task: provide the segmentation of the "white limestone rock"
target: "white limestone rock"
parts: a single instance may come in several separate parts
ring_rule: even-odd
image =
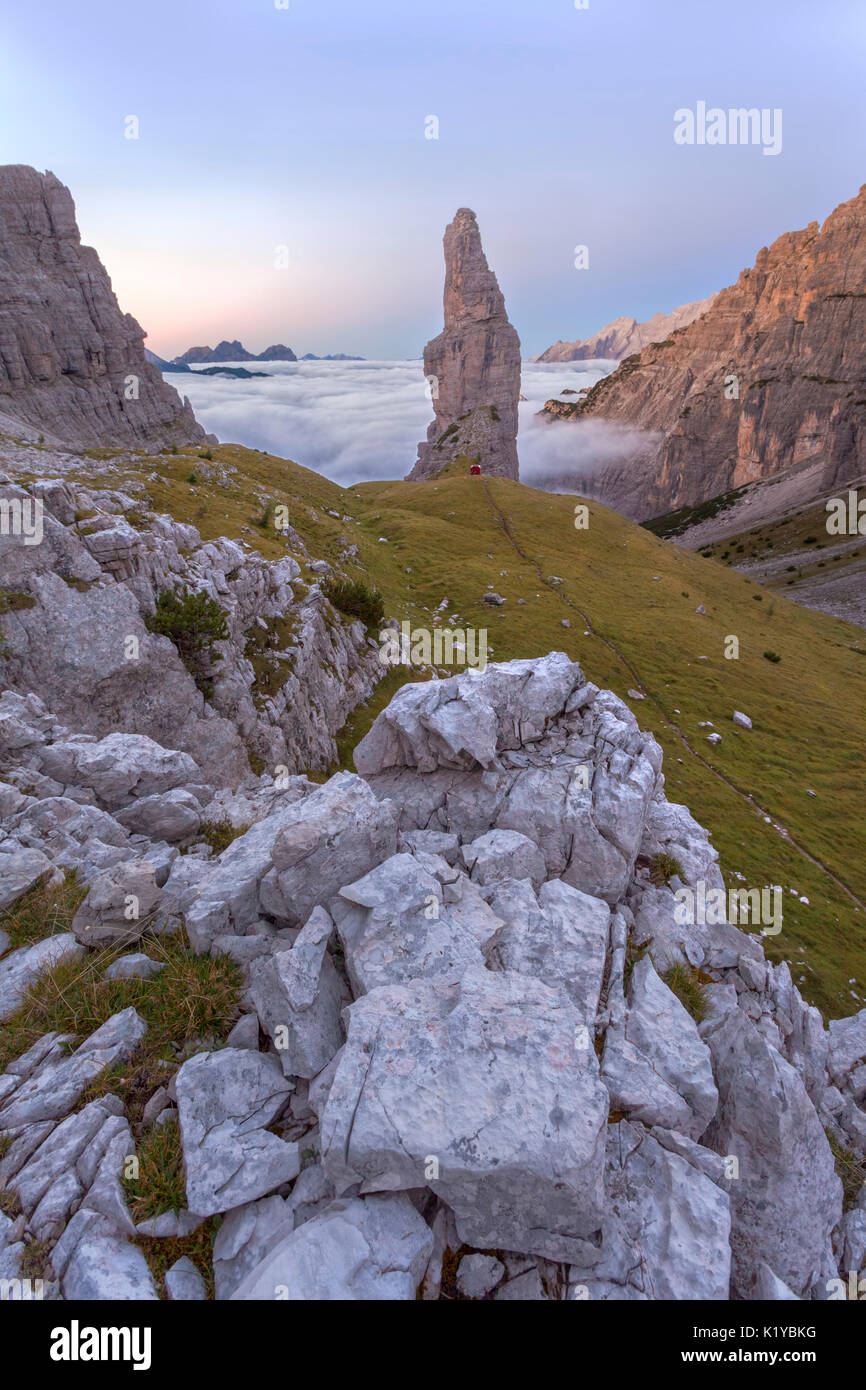
[[[283,1111],[292,1089],[275,1057],[244,1050],[226,1048],[216,1053],[195,1055],[181,1067],[175,1079],[189,1210],[200,1216],[214,1215],[258,1198],[296,1177],[300,1167],[297,1143],[288,1143],[266,1129]]]
[[[602,1180],[608,1098],[599,1078],[594,1050],[574,1047],[580,1016],[562,994],[527,976],[470,967],[459,982],[420,981],[376,989],[348,1009],[348,1032],[321,1120],[322,1164],[340,1192],[361,1181],[363,1192],[408,1189],[427,1185],[453,1209],[462,1241],[481,1249],[501,1248],[568,1260],[600,1226],[604,1207]]]
[[[234,1301],[283,1299],[294,1301],[413,1301],[433,1247],[433,1235],[408,1198],[402,1194],[337,1201],[278,1243],[230,1295]]]

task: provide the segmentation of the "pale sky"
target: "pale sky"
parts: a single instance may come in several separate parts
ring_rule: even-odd
[[[280,340],[298,352],[356,352],[370,358],[415,357],[441,326],[442,232],[459,205],[473,206],[527,357],[558,339],[588,336],[619,314],[645,318],[729,284],[775,236],[824,217],[866,179],[863,85],[866,7],[858,0],[592,0],[581,10],[568,0],[287,0],[154,0],[131,6],[112,0],[44,0],[6,9],[0,67],[1,161],[51,169],[73,191],[84,240],[98,248],[123,307],[142,322],[153,350],[170,357],[191,345],[238,337],[253,351]],[[784,147],[776,158],[755,147],[677,146],[673,112],[698,104],[782,109]],[[589,270],[574,269],[574,247],[589,247]],[[139,139],[123,138],[128,116],[138,117]],[[438,117],[439,140],[425,139],[427,117]],[[288,247],[288,268],[276,268],[276,247]]]

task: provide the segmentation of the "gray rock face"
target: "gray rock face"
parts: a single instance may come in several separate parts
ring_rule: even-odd
[[[485,886],[508,879],[530,878],[537,888],[546,876],[546,867],[543,855],[532,840],[516,831],[497,829],[479,837],[463,849],[463,858],[468,871],[476,882]]]
[[[439,1298],[450,1255],[461,1254],[461,1296],[515,1301],[828,1297],[832,1279],[866,1260],[866,1193],[843,1221],[840,1187],[822,1125],[854,1151],[866,1151],[866,1012],[829,1026],[802,999],[786,964],[770,966],[757,939],[726,923],[679,922],[672,889],[650,881],[655,854],[675,855],[686,887],[722,885],[710,839],[684,808],[665,801],[659,749],[617,697],[593,688],[567,656],[554,654],[399,693],[361,748],[367,779],[342,773],[320,787],[300,777],[215,792],[185,754],[132,739],[127,759],[106,739],[69,732],[31,695],[0,695],[0,743],[8,779],[0,785],[0,853],[38,852],[49,867],[73,867],[91,887],[81,921],[103,915],[106,929],[129,932],[128,898],[157,907],[154,931],[183,916],[195,948],[237,960],[247,979],[243,1016],[220,1051],[195,1055],[149,1097],[144,1128],[179,1118],[190,1211],[163,1213],[133,1228],[119,1178],[134,1143],[121,1101],[112,1095],[81,1105],[82,1094],[109,1065],[132,1058],[146,1025],[128,1008],[83,1041],[49,1032],[0,1074],[0,1184],[18,1193],[23,1215],[0,1221],[0,1273],[15,1278],[27,1231],[49,1242],[62,1294],[152,1299],[155,1288],[130,1238],[185,1236],[212,1213],[226,1214],[213,1251],[217,1298]],[[165,805],[191,804],[250,828],[217,857],[154,840]],[[0,999],[10,1007],[48,955],[83,950],[70,934],[0,958]],[[707,1012],[700,1029],[661,977],[671,963],[698,972]],[[202,1282],[182,1261],[165,1284],[169,1298],[199,1300]],[[120,956],[110,975],[122,978],[160,965],[139,954]],[[101,806],[145,812],[134,833]],[[38,770],[52,748],[54,777]]]
[[[126,806],[138,799],[169,791],[195,779],[198,773],[197,764],[188,754],[161,746],[148,737],[138,734],[114,733],[94,742],[83,742],[76,740],[53,742],[42,754],[40,771],[58,781],[91,790],[100,805],[109,811]]]
[[[231,1295],[234,1300],[365,1301],[393,1301],[414,1299],[433,1246],[433,1235],[408,1198],[398,1194],[335,1202],[278,1244]]]
[[[55,176],[20,164],[0,167],[0,406],[6,413],[75,447],[130,444],[151,449],[177,443],[205,441],[207,436],[195,419],[191,408],[145,359],[143,346],[144,332],[134,318],[121,312],[104,268],[94,250],[81,245],[72,197]]]
[[[517,479],[518,463],[516,444],[521,373],[520,341],[507,316],[504,299],[484,254],[475,213],[462,207],[445,231],[444,246],[446,268],[443,333],[429,343],[424,351],[424,373],[431,385],[435,417],[410,477],[417,480],[433,476],[460,455],[478,458],[485,473]]]
[[[431,1187],[453,1209],[461,1238],[474,1246],[529,1252],[560,1260],[574,1258],[602,1222],[604,1135],[608,1104],[593,1050],[574,1046],[580,1018],[564,997],[529,977],[469,967],[459,982],[420,981],[373,990],[348,1009],[348,1033],[321,1122],[323,1165],[340,1192],[360,1180],[363,1192]]]
[[[641,1063],[649,1068],[655,1080],[683,1099],[687,1110],[674,1127],[693,1138],[699,1138],[717,1111],[718,1097],[708,1048],[701,1039],[694,1021],[677,998],[658,976],[649,957],[644,957],[635,964],[630,983],[630,995],[625,1027],[625,1039],[640,1055]]]
[[[119,1100],[109,1095],[71,1114],[42,1137],[40,1125],[28,1128],[21,1137],[28,1142],[10,1148],[6,1173],[7,1185],[17,1193],[29,1228],[37,1239],[48,1239],[59,1234],[73,1210],[81,1208],[100,1213],[119,1231],[130,1235],[134,1228],[118,1181],[125,1161],[134,1151],[134,1143]],[[20,1158],[36,1139],[36,1145],[21,1163]]]
[[[488,964],[493,968],[516,971],[539,978],[551,987],[563,989],[592,1033],[595,1025],[604,974],[610,926],[610,909],[605,902],[582,893],[559,880],[551,880],[543,884],[536,899],[529,880],[502,884],[491,900],[491,908],[506,922],[489,946],[487,953]]]
[[[500,1283],[506,1272],[503,1263],[494,1257],[477,1254],[463,1256],[458,1269],[456,1280],[459,1291],[465,1298],[474,1299],[484,1298],[488,1294]]]
[[[113,1063],[130,1057],[145,1034],[147,1026],[131,1006],[115,1015],[89,1036],[77,1049],[67,1056],[49,1055],[44,1063],[27,1076],[0,1103],[0,1130],[10,1130],[48,1120],[55,1120],[68,1114],[87,1085]]]
[[[764,1262],[799,1297],[819,1278],[832,1230],[842,1217],[842,1191],[827,1138],[797,1072],[761,1036],[741,1009],[732,1010],[720,1023],[707,1025],[705,1039],[711,1051],[719,1098],[719,1111],[703,1139],[709,1148],[737,1158],[740,1176],[729,1184],[733,1225],[733,1289],[746,1296]]]
[[[347,971],[356,997],[380,985],[403,983],[409,979],[460,974],[471,964],[480,966],[484,963],[480,948],[471,928],[444,904],[442,886],[412,855],[402,854],[389,858],[358,881],[341,889],[334,911],[345,953]]]
[[[30,888],[40,881],[51,869],[51,861],[38,850],[21,846],[19,842],[10,837],[0,843],[0,912],[10,906]]]
[[[361,623],[340,619],[315,584],[303,595],[292,590],[301,568],[292,554],[268,561],[242,544],[222,538],[205,544],[194,526],[141,510],[143,500],[117,491],[99,491],[55,478],[3,486],[9,504],[44,504],[42,543],[26,546],[18,535],[0,534],[0,587],[26,595],[27,605],[6,614],[2,620],[6,682],[25,693],[35,690],[67,725],[98,738],[118,732],[145,735],[167,750],[178,749],[194,757],[200,773],[183,781],[235,786],[249,775],[249,753],[271,771],[329,766],[336,756],[335,736],[357,704],[368,698],[383,669]],[[223,609],[230,635],[219,646],[207,701],[184,665],[172,641],[147,630],[159,593],[184,587],[208,594]],[[62,732],[13,715],[8,728],[22,763],[38,771],[40,746],[64,740]],[[268,698],[262,700],[248,649],[251,641],[273,667]],[[68,468],[68,456],[35,449],[26,472]],[[157,788],[133,788],[137,799],[179,783]]]
[[[664,1146],[641,1126],[624,1121],[608,1126],[607,1186],[608,1213],[599,1260],[594,1266],[573,1268],[570,1276],[594,1298],[635,1296],[663,1300],[723,1300],[729,1297],[730,1269],[730,1219],[728,1195],[687,1158]]]
[[[285,1076],[311,1079],[325,1067],[341,1046],[343,1039],[340,1016],[344,1001],[343,988],[327,949],[334,925],[327,912],[321,907],[315,909],[290,950],[273,952],[252,964],[250,993],[263,1027],[274,1042]]]
[[[81,1210],[73,1217],[52,1254],[52,1262],[61,1280],[64,1299],[71,1301],[157,1301],[158,1294],[144,1254],[138,1248],[119,1236],[111,1224],[97,1213]]]
[[[300,1166],[297,1144],[284,1141],[266,1129],[282,1111],[292,1090],[275,1058],[249,1051],[226,1048],[217,1053],[196,1055],[182,1066],[176,1077],[178,1110],[186,1176],[186,1191],[190,1211],[202,1216],[223,1212],[261,1196],[297,1176]]]
[[[87,946],[130,943],[138,939],[146,928],[153,923],[153,917],[161,896],[161,889],[156,885],[154,865],[147,861],[134,861],[121,864],[95,879],[72,922],[72,932],[78,941]]]
[[[547,877],[558,877],[587,894],[614,903],[623,897],[640,847],[650,806],[660,785],[661,751],[653,738],[641,734],[634,717],[622,701],[587,684],[578,666],[560,652],[538,660],[489,665],[483,674],[463,674],[445,680],[403,687],[355,750],[355,765],[378,793],[401,807],[401,829],[434,828],[458,834],[465,843],[493,829],[516,831],[532,839],[544,857]]]
[[[236,1207],[226,1214],[214,1240],[214,1285],[216,1300],[228,1300],[251,1272],[259,1266],[268,1252],[281,1241],[291,1234],[294,1228],[294,1219],[291,1206],[281,1197],[275,1195]]]
[[[273,865],[261,883],[260,905],[267,914],[291,925],[305,920],[315,906],[325,903],[342,888],[395,850],[397,833],[394,813],[388,802],[380,802],[363,780],[348,773],[339,773],[288,812],[272,846]]]

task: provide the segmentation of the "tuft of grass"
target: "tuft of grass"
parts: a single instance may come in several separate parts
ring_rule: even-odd
[[[0,1191],[0,1212],[11,1220],[15,1220],[18,1216],[22,1215],[22,1209],[18,1193],[13,1189],[5,1188]]]
[[[250,825],[244,824],[236,827],[229,819],[224,818],[218,821],[203,822],[200,828],[199,837],[209,844],[214,854],[219,856],[236,839],[240,837],[250,829]]]
[[[87,893],[86,886],[79,883],[74,872],[66,874],[63,884],[52,886],[45,880],[36,884],[0,915],[0,928],[10,936],[10,950],[69,931],[74,916]]]
[[[21,1279],[40,1280],[48,1280],[50,1276],[50,1257],[54,1242],[35,1239],[26,1242],[19,1259],[19,1270]]]
[[[204,1279],[209,1300],[214,1300],[213,1257],[213,1242],[222,1221],[220,1216],[207,1219],[188,1237],[153,1238],[138,1236],[132,1242],[141,1250],[147,1261],[161,1298],[165,1299],[164,1282],[165,1274],[179,1258],[187,1255]]]
[[[682,877],[683,870],[681,865],[675,857],[666,853],[657,853],[652,861],[650,873],[652,883],[657,886],[667,885],[673,877]]]
[[[0,589],[0,615],[15,611],[33,608],[36,604],[36,599],[31,595],[27,593]]]
[[[707,1008],[702,981],[697,971],[690,967],[675,964],[669,968],[662,977],[666,985],[676,996],[698,1024],[706,1017]]]
[[[164,963],[165,968],[151,979],[105,980],[103,971],[120,953],[114,948],[90,952],[84,960],[61,962],[49,968],[33,983],[15,1014],[6,1020],[0,1042],[0,1067],[4,1067],[49,1031],[74,1034],[83,1039],[121,1010],[133,1005],[149,1027],[135,1056],[120,1073],[112,1074],[114,1084],[149,1062],[173,1059],[172,1043],[182,1046],[199,1038],[212,1040],[216,1046],[237,1020],[243,984],[242,972],[229,956],[196,956],[182,932],[170,937],[148,937],[145,944],[151,957]],[[95,1081],[89,1093],[91,1099],[109,1089]]]
[[[866,1161],[849,1148],[831,1131],[826,1132],[834,1160],[836,1171],[842,1182],[844,1195],[844,1209],[848,1211],[855,1206],[860,1191],[866,1181]]]
[[[163,1124],[152,1126],[139,1140],[137,1147],[138,1178],[121,1177],[133,1221],[137,1224],[166,1212],[180,1212],[186,1208],[185,1180],[180,1132],[177,1119],[172,1117]]]

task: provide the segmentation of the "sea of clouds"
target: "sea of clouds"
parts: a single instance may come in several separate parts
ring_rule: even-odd
[[[190,399],[199,421],[222,441],[238,443],[284,457],[319,472],[344,486],[372,479],[402,478],[410,471],[433,414],[420,360],[410,361],[326,362],[231,364],[269,373],[249,380],[168,372],[165,378]],[[564,427],[537,419],[546,400],[593,384],[617,366],[612,360],[555,364],[523,363],[518,449],[522,481],[529,483],[570,472],[585,478],[622,448],[597,421]]]

